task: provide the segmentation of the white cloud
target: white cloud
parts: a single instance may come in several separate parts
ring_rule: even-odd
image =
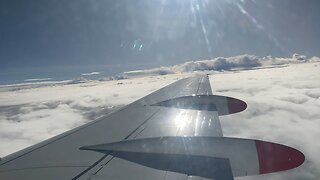
[[[5,116],[1,115],[0,126],[0,137],[1,145],[0,152],[1,154],[6,153],[8,149],[14,150],[23,148],[27,145],[33,144],[40,141],[61,133],[66,131],[72,128],[80,125],[86,122],[85,118],[83,117],[82,113],[77,110],[72,108],[66,104],[59,104],[54,108],[50,108],[43,104],[38,105],[29,105],[20,107],[18,114],[13,114]]]
[[[308,62],[319,62],[320,58],[316,57],[311,57],[313,58],[307,59],[305,55],[294,54],[292,58],[281,58],[268,56],[266,57],[259,57],[254,55],[250,55],[244,54],[246,55],[242,55],[233,57],[218,57],[210,60],[190,61],[186,62],[182,64],[176,65],[169,67],[164,67],[142,70],[140,70],[125,72],[124,75],[130,77],[135,77],[161,75],[171,74],[178,73],[186,72],[205,71],[224,71],[244,69],[253,69],[270,67],[282,65],[294,64]]]
[[[80,74],[83,76],[87,76],[98,75],[102,73],[100,72],[89,72],[91,73],[86,73]]]
[[[26,79],[23,81],[28,82],[42,81],[45,81],[52,80],[52,78],[35,78],[33,79]]]
[[[220,57],[210,60],[194,61],[190,61],[183,64],[178,65],[171,67],[176,71],[181,72],[204,71],[224,71],[228,70],[247,69],[253,69],[263,67],[267,67],[281,65],[295,64],[299,63],[310,62],[319,62],[320,58],[316,57],[311,57],[313,58],[307,59],[305,55],[294,54],[292,58],[281,58],[268,56],[266,57],[258,57],[254,55],[243,55],[232,57],[224,58],[226,57]]]
[[[242,68],[246,69],[261,66],[261,61],[257,56],[251,55],[240,55],[242,56],[230,57],[229,58],[219,57],[211,60],[193,61],[187,62],[183,64],[174,66],[174,68],[178,71],[182,72],[199,71],[206,71],[204,70],[211,71],[217,71],[228,70],[236,68]]]
[[[181,77],[177,75],[171,75],[173,76],[149,77],[111,81],[86,81],[80,84],[68,83],[47,84],[46,86],[38,86],[38,83],[25,85],[25,84],[20,85],[0,86],[0,156],[6,155],[26,147],[63,132],[78,126],[105,114],[123,105],[128,104],[176,80]]]
[[[156,68],[143,70],[139,70],[124,72],[124,75],[131,77],[135,77],[148,76],[161,75],[174,74],[175,72],[169,67],[159,67],[161,68]]]

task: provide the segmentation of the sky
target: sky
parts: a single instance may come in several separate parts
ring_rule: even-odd
[[[12,83],[27,79],[41,78],[64,79],[95,71],[100,71],[107,75],[119,73],[124,71],[154,67],[172,65],[192,60],[210,59],[221,56],[226,57],[244,54],[253,54],[259,56],[271,56],[290,57],[294,52],[310,56],[320,56],[320,10],[319,12],[320,2],[316,0],[274,0],[260,1],[250,0],[246,1],[238,0],[215,1],[199,0],[158,0],[154,1],[144,0],[133,1],[129,0],[110,0],[106,1],[94,0],[47,1],[35,0],[28,1],[2,0],[0,4],[0,67],[1,83]]]
[[[298,149],[305,154],[306,160],[303,165],[293,170],[265,175],[239,178],[245,180],[265,180],[269,179],[280,180],[290,179],[295,180],[316,180],[320,175],[320,160],[318,151],[320,146],[317,139],[320,135],[320,76],[319,72],[320,64],[320,58],[314,58],[303,60],[288,58],[259,57],[251,55],[226,58],[219,58],[209,61],[193,61],[175,65],[170,69],[175,71],[168,71],[162,68],[157,68],[140,71],[140,76],[126,79],[107,81],[86,81],[81,83],[73,81],[52,82],[42,83],[38,82],[10,85],[0,85],[0,157],[1,157],[86,123],[117,109],[182,78],[192,76],[199,73],[204,74],[209,74],[210,82],[213,94],[234,97],[245,101],[249,107],[240,113],[220,117],[224,136],[232,137],[256,139],[283,144]]]

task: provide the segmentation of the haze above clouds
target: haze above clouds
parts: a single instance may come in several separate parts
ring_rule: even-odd
[[[317,152],[320,147],[316,137],[320,137],[320,59],[316,57],[308,59],[297,56],[290,58],[259,57],[251,55],[244,55],[227,58],[217,58],[210,60],[189,62],[179,65],[125,73],[127,79],[104,81],[89,81],[85,80],[79,81],[40,83],[30,83],[6,86],[0,86],[0,156],[3,156],[63,132],[95,119],[124,105],[132,102],[144,96],[181,78],[191,76],[197,73],[209,73],[213,93],[235,97],[247,101],[248,109],[241,113],[220,117],[225,136],[248,138],[253,138],[285,144],[301,150],[306,156],[306,162],[300,167],[294,170],[275,174],[260,176],[240,178],[238,179],[317,179],[320,175],[320,159]]]

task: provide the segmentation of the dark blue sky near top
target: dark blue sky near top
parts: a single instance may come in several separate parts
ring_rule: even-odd
[[[52,0],[48,1],[40,0],[0,0],[0,71],[4,74],[36,72],[46,72],[53,68],[57,72],[66,72],[70,69],[82,69],[86,71],[100,69],[113,72],[176,64],[191,60],[207,59],[222,56],[232,56],[246,53],[261,56],[290,56],[295,52],[311,56],[320,56],[320,0],[292,0],[242,1],[232,0],[228,1],[208,0],[99,0]]]

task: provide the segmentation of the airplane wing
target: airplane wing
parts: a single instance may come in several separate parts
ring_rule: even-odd
[[[260,174],[290,169],[298,166],[304,162],[304,155],[299,151],[286,146],[258,140],[223,137],[219,116],[240,112],[246,109],[246,102],[230,97],[212,95],[210,83],[207,76],[198,76],[180,80],[163,88],[112,113],[106,115],[96,120],[3,158],[0,162],[0,179],[84,179],[195,179],[234,179],[232,177]]]

